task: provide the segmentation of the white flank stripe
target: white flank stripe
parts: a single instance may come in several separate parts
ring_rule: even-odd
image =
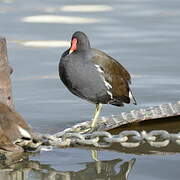
[[[111,88],[112,90],[112,87],[110,83],[105,80],[104,75],[103,77],[104,71],[102,69],[99,65],[95,65],[95,67],[96,67],[98,71],[101,75],[100,75],[105,85],[108,90],[107,89],[107,94],[110,95],[111,99],[113,99],[113,96],[110,90]]]
[[[95,66],[100,73],[104,73],[104,72],[99,65],[95,65]]]
[[[101,76],[105,84],[105,85],[108,89],[112,88],[111,84],[107,82],[102,74],[103,73],[104,75],[104,72],[99,65],[95,65],[95,66],[97,69],[101,74]]]
[[[110,85],[111,84],[107,82],[103,76],[103,80],[105,84],[105,86],[109,89],[111,89],[113,87]]]
[[[112,94],[110,91],[107,91],[107,94],[109,94],[111,98],[112,99],[113,99],[113,95]]]
[[[28,132],[28,131],[19,126],[18,127],[18,128],[20,132],[23,137],[26,137],[31,139],[31,136]]]

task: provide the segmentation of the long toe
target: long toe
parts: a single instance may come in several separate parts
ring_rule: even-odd
[[[82,134],[94,132],[93,131],[96,129],[91,126],[92,125],[87,124],[85,125],[79,125],[75,127],[74,127],[69,131],[67,132],[74,133],[78,133]]]

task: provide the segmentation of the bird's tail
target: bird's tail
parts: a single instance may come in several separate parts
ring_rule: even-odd
[[[130,100],[132,100],[134,105],[137,105],[137,102],[130,88],[129,91],[129,96]]]

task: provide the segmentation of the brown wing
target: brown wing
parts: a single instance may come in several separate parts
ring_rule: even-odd
[[[112,90],[113,98],[116,99],[125,97],[124,102],[128,103],[130,102],[129,95],[129,87],[128,83],[130,83],[131,79],[131,77],[127,70],[118,62],[114,59],[103,52],[95,49],[92,49],[94,57],[92,58],[92,62],[95,64],[99,65],[100,67],[104,72],[104,76],[106,81],[111,84],[112,88]]]

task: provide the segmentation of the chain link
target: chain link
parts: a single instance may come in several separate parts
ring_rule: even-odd
[[[48,137],[48,136],[45,137],[49,142],[51,145],[55,145],[60,147],[64,146],[62,147],[72,146],[76,144],[85,145],[90,145],[96,147],[104,148],[112,146],[112,144],[117,143],[121,145],[123,147],[130,148],[134,148],[146,143],[147,143],[152,147],[161,148],[159,147],[164,147],[168,146],[171,142],[177,144],[175,145],[180,145],[180,132],[176,134],[174,133],[170,133],[164,130],[153,130],[149,132],[143,131],[140,132],[132,130],[133,131],[123,131],[121,132],[117,135],[112,135],[111,133],[104,131],[97,131],[90,134],[86,134],[74,133],[73,132],[69,133],[67,132],[63,134],[59,137],[52,136],[52,135]]]

